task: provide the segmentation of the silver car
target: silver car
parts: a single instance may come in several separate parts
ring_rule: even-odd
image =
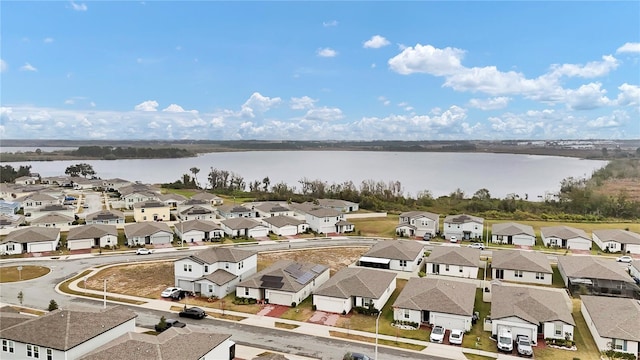
[[[431,342],[442,343],[444,339],[445,335],[445,328],[441,326],[434,326],[431,332],[430,336],[430,340]]]
[[[519,355],[526,356],[533,356],[533,351],[532,347],[531,342],[528,336],[524,335],[518,335],[516,338],[517,351]]]

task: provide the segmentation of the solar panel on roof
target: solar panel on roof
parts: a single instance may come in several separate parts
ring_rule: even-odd
[[[266,282],[282,282],[282,279],[284,279],[280,276],[264,275],[261,277],[261,281]]]
[[[296,279],[296,283],[297,282],[302,285],[304,285],[309,282],[309,281],[315,277],[315,274],[311,272],[306,272],[301,276]]]
[[[267,288],[278,289],[283,288],[281,287],[285,284],[281,282],[273,282],[263,281],[261,285],[261,287]]]
[[[284,271],[290,274],[293,278],[297,278],[303,275],[305,273],[300,269],[300,265],[298,264],[291,264],[284,269]]]
[[[325,266],[321,265],[316,265],[312,267],[311,270],[312,271],[318,274],[322,273],[326,268]]]

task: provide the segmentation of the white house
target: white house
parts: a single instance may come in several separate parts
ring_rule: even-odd
[[[245,236],[251,238],[267,237],[269,232],[268,227],[256,220],[249,218],[236,217],[224,220],[221,222],[221,226],[225,233],[230,237],[240,237]]]
[[[124,230],[128,246],[146,245],[169,244],[173,239],[173,232],[165,222],[144,222],[140,223],[133,223],[124,225]]]
[[[15,181],[16,184],[27,185],[32,185],[36,184],[39,180],[39,178],[35,176],[23,176],[16,178]]]
[[[187,200],[188,199],[184,196],[179,194],[171,193],[167,193],[169,194],[162,194],[158,196],[158,200],[162,202],[168,206],[172,209],[176,209],[177,208],[179,204],[181,204]]]
[[[137,315],[132,311],[120,305],[102,310],[57,310],[38,317],[32,317],[28,319],[18,319],[11,325],[0,330],[0,341],[2,345],[0,356],[3,360],[24,359],[46,359],[56,360],[77,359],[102,346],[110,343],[126,333],[135,331],[135,319]],[[0,313],[0,320],[12,314]]]
[[[327,208],[331,208],[336,210],[340,212],[347,213],[354,212],[359,210],[359,205],[360,204],[344,200],[336,199],[316,199],[319,206]]]
[[[530,251],[508,250],[496,250],[492,251],[491,268],[492,279],[497,279],[515,282],[536,284],[541,285],[551,285],[553,272],[549,261],[546,254],[540,252]]]
[[[74,217],[69,216],[57,213],[49,213],[36,219],[29,221],[29,224],[35,227],[49,227],[66,228],[72,225],[74,221]]]
[[[174,230],[179,239],[185,242],[197,242],[219,240],[224,236],[224,231],[215,222],[204,220],[191,220],[187,221],[175,223]]]
[[[526,246],[535,246],[536,236],[533,228],[529,225],[522,224],[511,222],[506,223],[498,223],[492,225],[492,234],[491,239],[492,243],[503,244]]]
[[[218,213],[221,217],[226,219],[241,218],[251,218],[255,217],[256,213],[255,211],[244,206],[231,203],[233,204],[224,204],[217,207],[216,209]]]
[[[67,236],[67,247],[69,250],[90,249],[93,247],[102,247],[116,245],[118,244],[118,232],[115,225],[95,224],[75,227],[70,229]]]
[[[570,292],[574,293],[611,296],[624,297],[634,297],[640,289],[624,268],[614,261],[602,259],[592,256],[560,256],[558,259],[558,270],[566,286]]]
[[[279,216],[294,216],[295,212],[288,207],[286,203],[274,201],[266,201],[268,202],[250,203],[244,205],[249,206],[256,211],[259,216],[263,218]]]
[[[211,206],[215,206],[222,205],[223,203],[223,199],[214,194],[213,194],[206,192],[201,192],[194,194],[191,198],[191,199],[196,200],[202,200],[209,204]]]
[[[452,276],[466,278],[477,278],[481,250],[472,248],[453,246],[436,246],[425,260],[427,274],[432,274]]]
[[[112,225],[123,224],[125,223],[125,217],[123,212],[116,210],[102,210],[98,212],[87,214],[85,220],[87,224],[108,224]]]
[[[276,304],[286,306],[290,306],[295,303],[297,305],[303,301],[330,278],[330,270],[327,266],[310,263],[299,263],[293,260],[280,260],[267,268],[247,278],[239,283],[236,288],[236,297],[247,298],[252,298],[260,301],[263,300],[271,304]]]
[[[21,206],[19,202],[15,201],[10,201],[0,200],[0,215],[15,215],[19,210]]]
[[[640,301],[633,299],[628,299],[583,295],[581,298],[581,312],[597,346],[600,351],[605,351],[611,349],[619,352],[633,354],[637,359],[640,352]]]
[[[18,228],[18,227],[25,222],[24,216],[20,215],[10,215],[0,214],[0,229]]]
[[[640,260],[634,260],[629,266],[629,272],[631,276],[637,279],[640,279]]]
[[[277,216],[267,217],[261,218],[262,223],[268,227],[269,231],[279,236],[293,236],[302,233],[306,232],[309,226],[304,220],[297,219],[293,217],[284,215],[275,215]]]
[[[297,213],[304,217],[310,228],[317,233],[329,234],[327,233],[342,233],[354,231],[354,225],[351,223],[345,220],[343,213],[335,209],[322,207],[308,203],[304,203],[302,204],[293,204],[291,205]]]
[[[616,229],[605,229],[603,230],[594,230],[592,233],[593,240],[603,251],[628,253],[633,254],[640,254],[640,234],[624,230]]]
[[[491,317],[492,335],[496,335],[503,329],[510,330],[514,339],[518,335],[527,335],[536,345],[539,338],[546,339],[564,339],[573,340],[575,323],[571,313],[571,301],[566,292],[558,289],[548,289],[539,287],[523,286],[508,286],[504,284],[493,284],[491,288]]]
[[[150,187],[143,185],[131,185],[120,188],[121,199],[127,209],[133,209],[135,204],[141,202],[156,200],[156,202],[159,198],[159,194],[151,189]]]
[[[398,271],[413,272],[419,270],[424,254],[424,245],[418,241],[410,240],[388,240],[381,241],[372,246],[370,250],[363,254],[357,262],[358,266],[393,270]]]
[[[169,359],[192,360],[226,360],[235,358],[235,344],[231,339],[231,335],[214,333],[188,326],[182,328],[172,327],[157,335],[133,332],[129,332],[115,339],[109,343],[80,358],[79,360],[114,360],[137,359]]]
[[[393,305],[395,321],[407,321],[419,324],[429,324],[433,326],[442,326],[446,329],[458,329],[466,332],[471,330],[476,288],[475,284],[448,279],[418,278],[409,278],[409,280]]]
[[[32,222],[37,219],[44,216],[51,214],[58,214],[73,218],[75,214],[74,207],[69,206],[61,204],[49,204],[36,208],[32,208],[27,214],[30,216],[26,216],[27,221]]]
[[[465,214],[460,214],[458,215],[450,215],[444,218],[443,231],[445,239],[449,239],[453,236],[456,236],[460,241],[465,240],[482,239],[484,228],[484,219],[482,218]]]
[[[0,243],[0,253],[8,254],[34,253],[55,251],[59,245],[60,237],[60,229],[56,228],[34,227],[28,227],[12,231]]]
[[[439,215],[433,213],[421,211],[402,212],[399,216],[399,223],[396,227],[396,234],[400,236],[417,237],[425,238],[425,235],[430,238],[434,238],[439,231]]]
[[[583,230],[567,226],[553,226],[551,227],[541,227],[540,230],[542,240],[545,246],[550,247],[557,247],[578,250],[590,250],[592,246],[592,240]]]
[[[121,188],[132,185],[130,181],[118,178],[113,178],[111,179],[103,180],[102,185],[103,188],[108,191],[119,191]]]
[[[174,264],[175,286],[198,293],[204,296],[221,298],[233,291],[238,283],[249,276],[255,274],[257,270],[257,252],[227,247],[216,247],[208,248],[188,257],[177,260]]]
[[[322,311],[336,313],[349,313],[353,307],[366,307],[371,306],[379,310],[383,308],[396,287],[396,273],[366,268],[348,268],[342,269],[316,290],[313,295],[313,303],[318,311]]]
[[[202,204],[204,205],[195,205],[187,207],[182,210],[178,212],[178,216],[182,221],[197,220],[216,220],[217,216],[213,209],[210,206]]]

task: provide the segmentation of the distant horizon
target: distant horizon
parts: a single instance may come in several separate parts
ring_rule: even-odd
[[[0,137],[16,139],[130,140],[297,141],[460,141],[621,139],[640,139],[640,2],[537,2],[503,1],[343,2],[121,1],[7,1],[2,3]]]

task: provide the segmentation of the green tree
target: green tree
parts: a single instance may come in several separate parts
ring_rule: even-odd
[[[53,311],[57,309],[58,309],[58,305],[56,301],[52,299],[49,304],[48,307],[48,311]]]
[[[472,198],[474,199],[481,200],[490,200],[491,198],[489,190],[485,188],[484,188],[477,190],[474,194]]]
[[[17,294],[17,298],[21,306],[23,303],[24,299],[24,295],[22,291],[21,291]]]
[[[91,165],[86,163],[81,163],[73,165],[72,165],[66,168],[65,170],[65,174],[69,175],[72,177],[78,177],[81,175],[86,178],[86,177],[91,176],[93,177],[96,173]]]
[[[196,188],[200,188],[197,178],[197,175],[200,171],[200,169],[196,167],[192,167],[191,169],[190,167],[190,171],[193,175],[193,179],[194,183],[196,186]]]
[[[606,158],[608,157],[608,149],[605,147],[603,147],[601,151],[602,151],[602,156]]]
[[[155,328],[157,332],[161,332],[167,329],[168,325],[164,316],[163,315],[160,319],[159,323],[157,324]]]

